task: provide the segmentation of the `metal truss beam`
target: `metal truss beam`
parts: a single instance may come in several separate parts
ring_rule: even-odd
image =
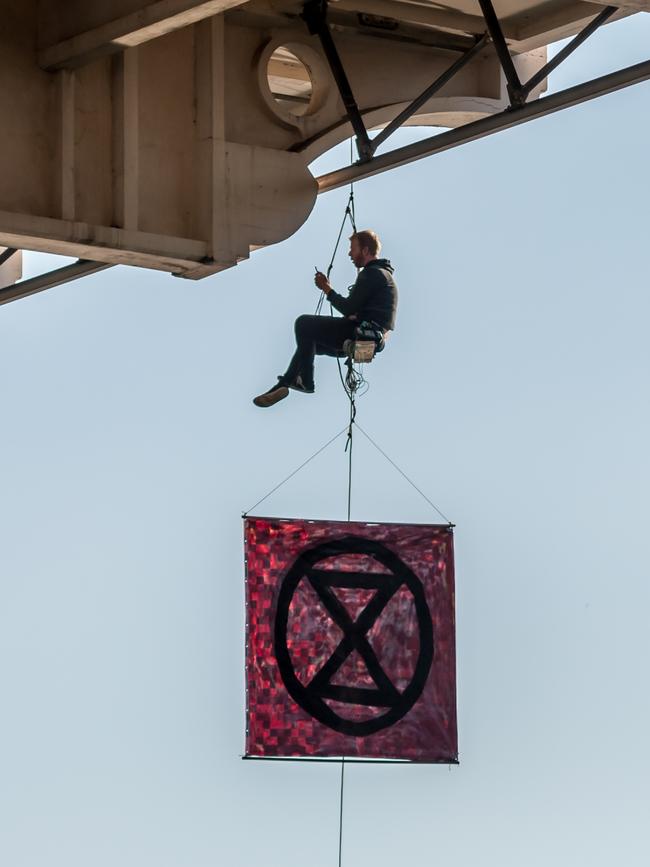
[[[478,0],[500,63],[506,77],[507,87],[511,105],[520,105],[525,101],[522,86],[498,18],[495,11],[491,0]]]
[[[569,56],[619,9],[615,6],[608,6],[600,13],[579,33],[525,84],[523,88],[525,98],[527,98],[531,91],[540,84],[543,80]]]
[[[17,283],[0,291],[0,305],[23,298],[113,266],[111,264],[80,259],[76,262],[60,268]]]
[[[361,163],[371,161],[377,148],[419,110],[434,94],[440,90],[485,46],[489,38],[493,43],[500,63],[505,75],[511,108],[521,108],[526,102],[531,92],[556,68],[618,10],[616,6],[607,6],[550,61],[525,83],[521,82],[495,10],[491,0],[478,0],[489,32],[480,37],[476,37],[476,43],[443,73],[375,137],[371,140],[327,22],[328,0],[306,0],[302,15],[311,33],[318,36],[356,137],[357,149]]]
[[[357,150],[361,159],[369,159],[372,154],[372,146],[365,125],[327,22],[327,0],[309,0],[305,4],[303,10],[303,17],[311,33],[319,37],[325,55],[338,88],[349,119],[353,127],[356,137]]]
[[[317,178],[320,193],[325,192],[411,162],[522,124],[580,104],[630,86],[650,79],[650,60],[649,60],[570,88],[566,89],[518,107],[509,108],[502,112],[436,135],[376,157],[366,163],[359,163],[328,173]]]
[[[477,37],[474,45],[468,50],[447,70],[427,88],[383,130],[375,138],[371,140],[331,33],[327,20],[328,0],[307,0],[304,5],[302,16],[312,34],[318,36],[356,137],[357,150],[361,161],[370,160],[378,147],[436,93],[450,81],[486,44],[489,38],[487,33],[481,37]]]
[[[488,31],[495,46],[498,58],[506,78],[508,94],[512,107],[518,107],[524,104],[532,91],[556,68],[618,10],[617,6],[610,5],[605,8],[552,59],[525,83],[521,83],[498,18],[495,11],[491,0],[479,0]]]
[[[406,108],[377,135],[372,140],[371,144],[373,154],[380,145],[412,116],[437,92],[443,87],[468,63],[484,48],[488,41],[488,33],[476,40],[476,44],[445,71]]]

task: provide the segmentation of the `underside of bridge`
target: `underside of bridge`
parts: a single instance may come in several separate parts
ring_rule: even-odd
[[[553,108],[546,98],[547,44],[578,34],[575,47],[600,25],[650,8],[645,0],[616,3],[545,0],[418,0],[248,0],[156,0],[0,0],[0,93],[3,134],[0,138],[0,253],[7,261],[12,250],[27,249],[64,254],[104,266],[122,263],[158,269],[198,279],[236,264],[257,248],[285,240],[307,220],[318,192],[390,167],[486,132]],[[314,158],[353,134],[358,158],[351,174],[315,180],[307,167]],[[433,145],[392,157],[384,141],[401,124],[451,128]],[[644,67],[617,86],[650,77]]]

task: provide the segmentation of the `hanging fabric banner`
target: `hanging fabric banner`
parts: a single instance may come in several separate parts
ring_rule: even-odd
[[[246,755],[269,757],[362,757],[450,763],[457,762],[453,537],[451,526],[374,524],[245,517],[247,636],[246,659],[247,701]]]

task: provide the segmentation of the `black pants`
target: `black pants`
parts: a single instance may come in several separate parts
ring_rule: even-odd
[[[347,318],[311,315],[302,315],[295,321],[296,350],[286,372],[281,379],[284,383],[292,383],[299,374],[304,386],[311,389],[314,384],[314,355],[326,355],[336,357],[344,357],[343,342],[354,337],[356,322]]]

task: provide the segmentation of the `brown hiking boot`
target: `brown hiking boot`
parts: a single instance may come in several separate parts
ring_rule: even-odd
[[[273,405],[288,396],[289,390],[285,384],[278,382],[267,391],[253,399],[253,402],[256,406],[265,408]]]

